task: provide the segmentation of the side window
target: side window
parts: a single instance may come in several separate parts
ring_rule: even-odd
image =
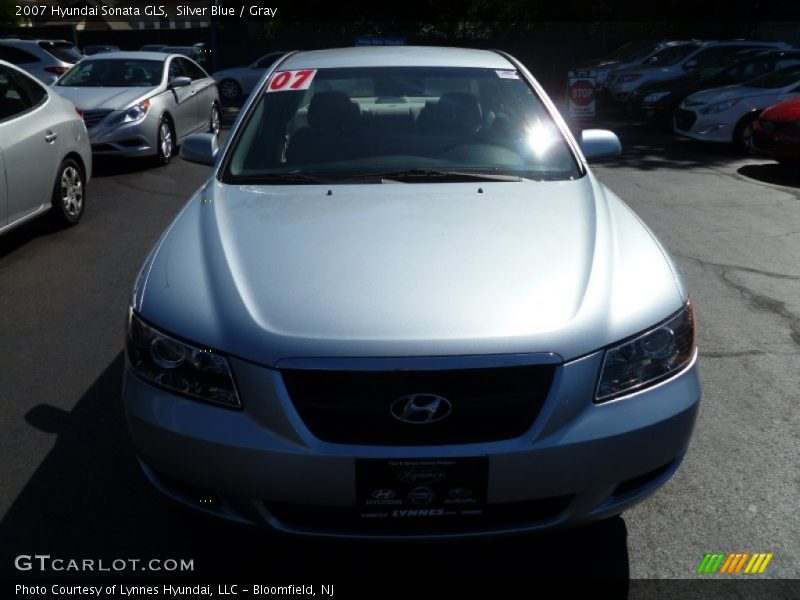
[[[775,70],[783,69],[788,67],[793,66],[800,64],[800,58],[787,58],[786,57],[776,61]]]
[[[11,46],[0,44],[0,59],[15,65],[25,64],[37,62],[40,62],[40,59],[34,55],[24,50]]]
[[[201,79],[207,78],[208,76],[204,70],[196,64],[189,60],[183,59],[179,59],[181,63],[181,66],[185,74],[191,78],[194,81]]]
[[[735,46],[719,46],[706,49],[701,51],[694,56],[693,60],[696,61],[698,66],[703,66],[724,58],[733,55],[743,49],[743,47]]]
[[[13,117],[30,109],[32,105],[28,97],[27,91],[20,85],[12,70],[0,65],[0,121]]]
[[[29,102],[31,107],[37,106],[47,98],[47,92],[44,87],[32,78],[22,73],[16,72],[11,72],[10,74],[24,93],[26,98]]]
[[[757,58],[744,62],[740,66],[740,72],[741,76],[751,79],[766,73],[770,71],[768,58],[764,57],[762,58]]]
[[[173,58],[171,61],[169,66],[168,79],[171,80],[177,77],[183,76],[187,76],[183,71],[181,63],[181,59],[177,58]]]

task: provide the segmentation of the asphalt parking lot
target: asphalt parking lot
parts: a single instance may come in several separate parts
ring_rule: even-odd
[[[161,169],[142,162],[97,162],[83,222],[71,230],[56,230],[43,219],[0,237],[0,452],[5,458],[0,464],[0,576],[17,575],[9,558],[23,553],[70,557],[194,558],[196,573],[274,573],[285,577],[390,576],[411,551],[419,563],[436,565],[412,574],[422,577],[570,575],[576,564],[564,556],[585,556],[581,574],[624,578],[691,577],[706,551],[774,552],[766,577],[800,578],[800,405],[800,174],[791,173],[766,160],[700,145],[632,124],[610,123],[623,140],[624,156],[595,168],[602,181],[631,205],[669,247],[685,271],[697,307],[704,399],[692,446],[681,470],[653,498],[620,517],[588,528],[548,535],[465,543],[381,544],[379,553],[363,544],[278,537],[193,514],[158,495],[140,474],[125,429],[120,402],[123,326],[130,288],[140,265],[158,235],[208,173],[206,168],[177,160]]]

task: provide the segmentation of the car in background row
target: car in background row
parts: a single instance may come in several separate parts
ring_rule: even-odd
[[[207,179],[166,230],[139,273],[128,312],[123,402],[129,431],[146,477],[161,491],[186,505],[226,518],[304,535],[387,538],[509,534],[583,524],[618,514],[652,494],[676,472],[687,450],[700,403],[694,313],[683,276],[665,248],[626,204],[596,178],[586,161],[619,155],[620,140],[610,131],[588,130],[576,141],[549,98],[522,63],[500,51],[405,46],[348,48],[291,53],[280,59],[250,96],[223,150],[208,133],[187,138],[180,156],[212,167]]]
[[[74,225],[82,218],[86,202],[86,187],[91,176],[92,159],[87,130],[80,115],[71,102],[61,97],[20,69],[6,62],[0,61],[0,234],[48,211],[62,225]]]
[[[73,102],[83,114],[91,141],[93,153],[100,155],[139,156],[155,156],[160,164],[168,163],[182,140],[193,132],[207,131],[217,135],[220,124],[220,104],[215,82],[200,66],[186,57],[175,54],[140,52],[117,52],[88,57],[58,81],[53,89]]]
[[[628,102],[629,112],[651,118],[659,122],[672,124],[673,113],[686,97],[699,91],[746,82],[762,75],[800,63],[800,50],[746,50],[731,58],[726,58],[695,70],[674,80],[644,84],[632,92]]]
[[[121,51],[119,47],[115,45],[90,45],[86,46],[82,49],[84,55],[89,56],[96,54],[103,53],[114,52]]]
[[[167,45],[161,44],[149,44],[143,46],[138,50],[141,52],[159,52],[163,51],[163,49],[167,47]]]
[[[675,79],[693,70],[702,68],[723,58],[729,58],[744,50],[755,49],[789,49],[788,43],[751,40],[722,40],[720,41],[696,41],[677,44],[660,50],[638,65],[614,71],[609,87],[612,99],[617,102],[627,102],[632,92],[644,84]]]
[[[601,91],[609,73],[616,68],[620,68],[629,64],[652,53],[666,42],[657,42],[650,40],[634,40],[624,44],[602,58],[582,64],[575,70],[584,71],[594,71],[597,91]]]
[[[74,44],[61,40],[6,38],[0,37],[0,59],[21,68],[49,86],[84,57]]]
[[[800,64],[756,78],[741,85],[733,85],[699,92],[689,96],[681,103],[674,116],[674,131],[680,135],[702,141],[734,144],[744,151],[750,148],[754,121],[763,110],[781,101],[800,97]]]
[[[286,51],[274,51],[261,57],[249,65],[220,70],[213,73],[213,77],[218,83],[220,95],[225,101],[234,101],[242,97],[248,96],[261,78],[277,59],[286,54]]]
[[[619,70],[641,64],[646,61],[652,56],[663,49],[674,46],[679,44],[686,43],[686,40],[665,40],[657,42],[652,42],[638,48],[638,50],[627,57],[606,65],[600,64],[595,69],[596,90],[598,94],[598,99],[602,101],[610,100],[610,92],[608,87],[613,81],[614,73]]]
[[[796,168],[800,168],[800,98],[784,101],[769,107],[753,122],[753,133],[751,143],[752,148],[755,152],[772,158],[782,164]]]

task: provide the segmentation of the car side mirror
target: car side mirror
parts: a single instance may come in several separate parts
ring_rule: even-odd
[[[581,132],[581,136],[580,147],[587,161],[591,161],[616,157],[620,155],[622,149],[620,141],[616,134],[609,130],[593,129],[586,129]]]
[[[169,80],[169,86],[172,88],[176,88],[185,87],[191,85],[191,78],[184,76],[177,76]]]
[[[687,62],[683,65],[683,69],[687,71],[697,68],[698,64],[696,60],[692,60]]]
[[[209,133],[197,133],[189,136],[183,141],[180,150],[180,157],[187,161],[205,165],[213,166],[218,149],[218,142],[217,135]]]

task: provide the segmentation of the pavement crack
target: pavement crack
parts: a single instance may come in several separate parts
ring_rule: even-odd
[[[800,318],[788,309],[785,302],[780,301],[758,292],[744,284],[736,281],[732,277],[731,272],[737,271],[757,274],[780,279],[800,280],[800,276],[777,273],[743,266],[714,263],[694,257],[678,255],[682,258],[694,261],[711,270],[719,277],[722,282],[739,293],[751,306],[758,310],[772,314],[782,319],[790,329],[790,337],[796,345],[800,346]]]

